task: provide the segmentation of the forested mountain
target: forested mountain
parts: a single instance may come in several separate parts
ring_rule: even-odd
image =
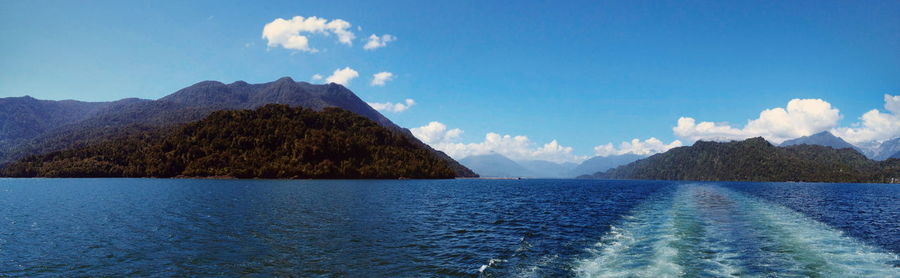
[[[339,107],[367,118],[392,131],[409,138],[411,142],[429,150],[449,164],[460,177],[478,176],[442,152],[433,149],[417,139],[407,130],[398,126],[372,108],[345,87],[335,84],[316,85],[303,82],[296,82],[290,78],[286,77],[273,82],[258,84],[250,84],[240,81],[229,84],[213,81],[200,82],[157,100],[136,100],[97,104],[90,109],[78,110],[65,117],[47,117],[48,127],[27,136],[18,136],[12,133],[10,143],[0,149],[0,165],[25,156],[84,146],[125,135],[196,121],[204,118],[214,111],[229,109],[250,109],[269,104],[284,104],[318,110],[328,107]],[[21,118],[40,118],[45,109],[37,108],[11,114]],[[9,122],[0,117],[0,126],[5,126]]]
[[[3,170],[4,176],[23,177],[175,177],[179,176],[198,177],[221,176],[244,178],[451,178],[456,175],[447,162],[402,134],[390,130],[369,119],[339,108],[325,108],[321,112],[310,109],[272,104],[254,110],[216,111],[201,121],[175,127],[142,132],[81,147],[28,157],[12,164]]]
[[[821,182],[887,182],[900,177],[900,160],[874,161],[851,149],[838,149],[815,145],[799,145],[784,147],[773,146],[763,138],[752,138],[747,140],[724,143],[699,141],[692,146],[675,148],[663,153],[603,172],[581,178],[628,179],[676,180],[747,181],[798,181]]]

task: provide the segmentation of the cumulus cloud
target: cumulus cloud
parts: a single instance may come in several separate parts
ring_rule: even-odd
[[[415,100],[407,98],[403,103],[394,103],[390,102],[378,103],[367,103],[374,109],[380,111],[384,111],[396,113],[404,112],[405,111],[414,105],[415,105]]]
[[[395,41],[397,37],[387,34],[380,36],[373,34],[368,37],[367,42],[363,47],[366,50],[372,50],[386,46],[388,42]]]
[[[277,18],[271,22],[266,24],[263,29],[262,38],[268,40],[267,47],[281,47],[288,49],[311,53],[319,52],[319,50],[309,45],[309,37],[305,34],[320,34],[326,36],[334,35],[341,44],[352,45],[352,41],[356,36],[350,31],[351,25],[349,22],[340,19],[328,20],[324,18],[296,16],[290,19]]]
[[[698,123],[694,118],[686,117],[679,118],[677,124],[673,129],[674,134],[689,141],[703,140],[712,140],[717,141],[740,140],[752,137],[761,136],[774,143],[779,143],[786,140],[809,135],[834,128],[837,124],[841,117],[838,109],[832,107],[830,103],[820,99],[791,99],[785,108],[778,107],[762,111],[758,118],[750,120],[743,128],[732,127],[729,123],[719,123],[704,121]]]
[[[380,72],[375,74],[374,74],[372,79],[370,83],[371,86],[385,86],[386,82],[389,81],[393,80],[393,74],[390,72]]]
[[[323,78],[323,76],[319,74],[315,74],[310,78],[314,81],[322,80]]]
[[[349,67],[344,68],[335,70],[332,75],[326,78],[326,82],[331,83],[335,83],[340,84],[345,86],[348,85],[351,80],[359,76],[358,72]]]
[[[428,144],[447,143],[455,142],[463,132],[462,130],[457,128],[451,129],[447,129],[446,125],[440,122],[432,121],[427,125],[411,129],[411,132],[419,139]]]
[[[900,136],[900,95],[895,96],[884,94],[884,109],[888,112],[882,113],[877,109],[873,109],[865,113],[859,118],[861,121],[854,124],[850,127],[841,127],[830,131],[850,143],[856,144],[870,142],[874,141],[879,142],[895,138]]]
[[[679,140],[675,140],[668,144],[666,144],[660,140],[654,137],[652,137],[643,141],[637,138],[633,139],[629,142],[621,142],[617,149],[611,142],[604,145],[599,145],[594,147],[595,155],[600,156],[620,155],[627,154],[647,155],[664,152],[676,147],[682,146],[682,142]]]
[[[455,159],[461,159],[469,156],[493,153],[498,153],[516,161],[533,160],[545,160],[559,163],[566,162],[580,162],[588,157],[573,154],[573,148],[561,145],[555,140],[542,145],[538,145],[525,136],[502,135],[494,132],[487,133],[482,142],[472,143],[465,143],[459,142],[459,136],[464,132],[457,128],[451,129],[439,122],[432,122],[427,125],[410,129],[414,136],[436,149],[443,151]]]

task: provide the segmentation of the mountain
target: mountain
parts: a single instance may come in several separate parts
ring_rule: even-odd
[[[647,156],[632,154],[621,154],[623,155],[597,156],[584,161],[576,167],[567,173],[567,177],[576,177],[582,175],[588,175],[592,173],[601,172],[623,165],[627,164]]]
[[[273,82],[254,84],[239,81],[229,84],[213,81],[203,81],[156,100],[125,100],[108,103],[93,104],[92,109],[85,108],[69,113],[77,116],[48,118],[48,128],[27,136],[11,135],[11,143],[0,151],[0,165],[28,155],[46,153],[72,147],[79,147],[131,133],[137,133],[200,120],[215,111],[233,109],[252,109],[268,104],[281,104],[312,109],[318,111],[328,107],[338,107],[365,117],[388,129],[408,137],[414,143],[434,153],[449,163],[459,176],[466,177],[476,176],[472,171],[459,164],[447,155],[428,146],[417,139],[407,130],[398,126],[372,108],[345,87],[334,83],[321,85],[293,81],[288,76]],[[20,118],[40,118],[45,108],[37,108],[12,114]],[[0,127],[13,122],[0,117]],[[23,101],[6,99],[19,104]]]
[[[806,144],[807,145],[817,145],[831,147],[835,149],[839,149],[848,148],[856,150],[862,153],[862,150],[853,145],[848,143],[842,139],[834,135],[827,131],[822,131],[822,132],[807,136],[800,137],[795,139],[787,140],[781,143],[780,146],[789,146]]]
[[[0,155],[13,146],[42,135],[49,131],[60,128],[65,125],[77,122],[93,115],[98,112],[118,104],[140,102],[146,100],[132,99],[125,99],[115,102],[86,102],[71,100],[53,101],[36,99],[29,96],[20,97],[0,98]]]
[[[575,176],[569,175],[569,172],[578,165],[574,163],[559,163],[543,160],[528,160],[526,161],[520,161],[517,163],[532,173],[533,173],[533,177],[546,178],[570,178]]]
[[[735,141],[726,143],[699,141],[692,146],[677,148],[600,173],[582,178],[671,180],[752,181],[798,181],[821,182],[889,182],[894,178],[900,178],[900,160],[874,161],[851,149],[838,149],[816,145],[796,145],[785,147],[776,147],[762,138],[758,137],[740,141]]]
[[[872,159],[879,160],[884,160],[890,158],[895,158],[896,154],[900,151],[900,138],[896,138],[894,139],[888,140],[881,143],[878,147],[876,153],[874,153]]]
[[[477,155],[471,156],[461,159],[459,162],[473,170],[481,176],[484,177],[536,177],[535,173],[530,171],[521,165],[510,159],[500,154],[492,153],[493,154]]]
[[[339,108],[328,107],[320,111],[285,105],[269,104],[254,110],[217,111],[200,121],[169,129],[162,129],[47,154],[28,157],[5,168],[3,175],[17,177],[171,177],[182,176],[197,177],[280,178],[451,178],[456,175],[446,162],[407,137],[386,128],[371,120]]]

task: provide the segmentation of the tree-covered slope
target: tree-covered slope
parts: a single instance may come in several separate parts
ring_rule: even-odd
[[[752,138],[747,140],[724,143],[699,141],[692,146],[675,148],[663,153],[603,172],[586,177],[616,179],[692,180],[733,181],[799,181],[822,182],[890,182],[892,178],[900,178],[900,160],[874,161],[851,149],[836,149],[829,147],[814,145],[799,145],[784,147],[775,147],[762,138]]]
[[[172,128],[140,132],[90,145],[41,155],[31,156],[11,164],[3,170],[3,175],[19,177],[165,177],[188,176],[193,177],[226,176],[241,178],[451,178],[456,175],[447,162],[403,135],[392,131],[365,117],[337,108],[326,108],[321,111],[272,104],[253,110],[217,111],[200,121]]]
[[[253,84],[240,81],[229,84],[213,81],[203,81],[177,91],[158,100],[124,101],[105,103],[89,113],[76,113],[72,116],[54,118],[41,116],[47,110],[41,107],[12,113],[19,118],[39,118],[53,125],[38,133],[22,136],[10,133],[12,139],[5,145],[0,135],[0,166],[26,156],[85,146],[114,137],[119,137],[136,129],[152,129],[165,128],[202,119],[214,111],[236,109],[252,109],[268,104],[286,104],[320,111],[328,107],[338,107],[369,119],[392,131],[407,137],[415,144],[430,151],[448,163],[460,177],[472,177],[477,175],[442,152],[433,149],[415,138],[408,130],[398,126],[374,109],[348,89],[338,84],[313,84],[295,81],[287,76],[272,82]],[[0,128],[7,122],[0,111]]]

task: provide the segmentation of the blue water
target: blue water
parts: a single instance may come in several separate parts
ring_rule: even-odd
[[[539,180],[446,180],[324,181],[115,179],[0,179],[0,276],[234,276],[258,274],[262,276],[457,277],[718,277],[741,276],[900,277],[900,187],[894,185],[860,184],[750,183],[701,183],[650,181]]]

